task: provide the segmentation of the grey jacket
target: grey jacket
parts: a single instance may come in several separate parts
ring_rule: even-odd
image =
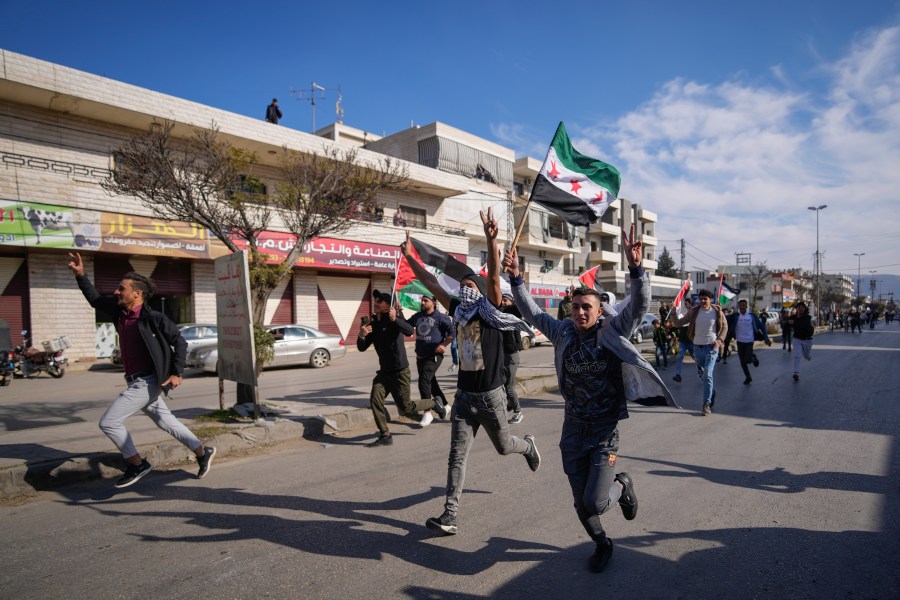
[[[672,395],[659,376],[628,339],[648,309],[650,301],[649,276],[639,268],[632,271],[640,273],[638,277],[632,277],[631,299],[615,317],[606,319],[602,328],[598,329],[598,342],[611,351],[622,360],[623,386],[627,400],[645,405],[666,405],[679,408]],[[525,320],[536,327],[545,334],[554,346],[556,371],[561,385],[565,377],[564,358],[568,350],[575,342],[578,334],[575,324],[571,319],[557,320],[537,306],[521,282],[511,281],[514,299]]]

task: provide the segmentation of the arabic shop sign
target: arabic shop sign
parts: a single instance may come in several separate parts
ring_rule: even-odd
[[[6,245],[85,250],[146,255],[192,258],[210,258],[210,241],[207,231],[197,225],[174,221],[168,222],[153,218],[104,212],[31,202],[0,200],[0,244]]]
[[[304,246],[303,252],[294,265],[299,267],[375,271],[393,273],[396,267],[396,262],[400,255],[399,247],[395,245],[387,245],[328,238],[315,238]],[[259,235],[258,244],[261,253],[268,255],[268,262],[276,263],[282,261],[296,244],[296,237],[288,233],[266,231]],[[234,240],[240,249],[247,249],[246,242],[242,240]]]

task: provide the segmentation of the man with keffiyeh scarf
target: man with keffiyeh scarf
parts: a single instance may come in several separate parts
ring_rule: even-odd
[[[511,435],[507,421],[504,367],[503,332],[523,327],[522,321],[513,315],[504,313],[497,308],[501,299],[499,268],[499,255],[496,245],[498,226],[489,209],[486,216],[481,212],[488,248],[488,279],[470,272],[460,280],[459,298],[451,298],[438,282],[411,254],[409,236],[401,248],[419,281],[445,306],[449,307],[456,327],[460,359],[457,390],[451,416],[452,429],[445,504],[442,516],[429,518],[425,524],[428,528],[450,535],[458,533],[458,506],[464,483],[468,454],[478,430],[483,427],[499,455],[523,454],[532,471],[538,470],[541,460],[532,435],[526,435],[524,439]]]

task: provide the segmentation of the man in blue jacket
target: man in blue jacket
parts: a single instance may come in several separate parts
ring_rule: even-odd
[[[582,287],[574,292],[571,318],[560,321],[553,318],[537,306],[526,289],[518,268],[518,257],[515,248],[507,251],[503,266],[509,272],[513,294],[524,319],[542,331],[553,344],[560,392],[565,400],[565,414],[560,444],[564,470],[569,480],[578,518],[596,546],[587,564],[592,572],[603,572],[612,554],[613,546],[600,523],[600,517],[618,502],[626,519],[631,520],[637,516],[638,502],[632,478],[625,472],[615,473],[619,440],[617,422],[628,417],[626,400],[678,407],[659,376],[628,340],[649,307],[650,297],[649,276],[641,269],[642,241],[634,239],[633,227],[630,238],[622,231],[623,244],[631,278],[631,299],[616,316],[605,319],[601,328],[597,320],[603,310],[598,291]]]
[[[437,380],[436,373],[443,360],[445,352],[454,339],[453,324],[449,316],[437,311],[435,296],[425,294],[421,300],[421,309],[408,320],[410,325],[414,327],[416,333],[415,350],[419,392],[423,401],[433,401],[435,411],[442,420],[448,417],[448,402]]]
[[[725,342],[726,348],[730,342],[730,338],[735,337],[737,344],[737,351],[740,363],[745,376],[744,384],[749,385],[752,381],[748,365],[752,363],[757,368],[760,362],[753,351],[754,343],[757,339],[765,341],[767,346],[771,346],[771,342],[768,336],[765,325],[759,317],[748,310],[748,300],[741,299],[738,303],[738,312],[727,316],[728,332]]]
[[[103,298],[85,274],[82,258],[79,253],[69,253],[69,267],[75,275],[80,289],[91,306],[117,316],[116,325],[128,387],[113,402],[101,418],[99,426],[122,453],[127,465],[125,473],[114,485],[119,488],[129,487],[152,470],[151,464],[141,456],[124,424],[125,420],[140,410],[149,416],[157,425],[194,452],[199,466],[198,479],[208,474],[217,450],[213,447],[205,447],[193,433],[175,417],[165,403],[163,395],[181,384],[187,348],[187,344],[176,325],[165,315],[150,308],[145,303],[152,295],[156,285],[147,277],[133,272],[125,274],[114,294],[115,300]]]

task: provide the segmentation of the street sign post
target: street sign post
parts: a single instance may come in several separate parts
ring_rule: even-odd
[[[215,259],[216,295],[218,335],[218,374],[220,381],[226,379],[253,386],[254,412],[257,419],[259,418],[259,409],[255,347],[252,320],[248,262],[245,251],[241,251]]]

